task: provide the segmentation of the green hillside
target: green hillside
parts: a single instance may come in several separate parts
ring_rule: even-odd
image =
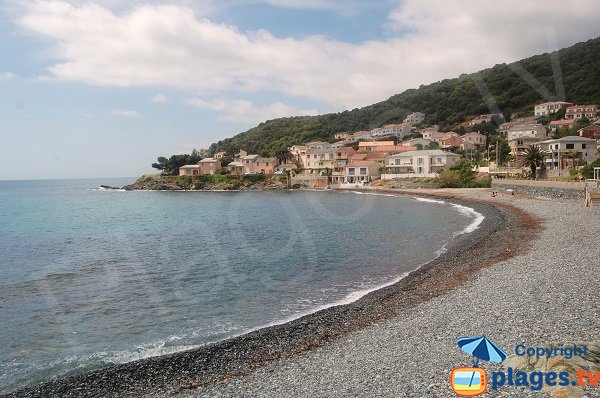
[[[223,150],[231,153],[243,148],[252,153],[277,150],[314,139],[331,141],[336,132],[366,130],[386,124],[400,122],[409,112],[416,111],[427,113],[425,124],[438,124],[443,128],[450,128],[471,115],[490,113],[485,101],[491,98],[483,98],[475,81],[485,82],[493,99],[506,117],[515,112],[531,112],[535,104],[545,99],[525,80],[512,70],[519,65],[542,84],[551,93],[556,94],[555,83],[550,54],[543,54],[528,58],[511,65],[501,64],[474,74],[463,74],[458,78],[445,80],[406,91],[379,103],[362,108],[338,113],[315,116],[282,118],[267,121],[247,131],[210,145],[211,153]],[[571,102],[600,103],[600,37],[559,51],[560,65],[566,100]]]

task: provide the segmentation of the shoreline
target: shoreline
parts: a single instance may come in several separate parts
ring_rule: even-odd
[[[79,396],[126,396],[148,394],[164,395],[205,386],[234,377],[244,376],[272,361],[294,357],[314,348],[322,346],[350,332],[364,328],[393,317],[400,311],[448,292],[468,281],[477,271],[522,252],[537,235],[540,224],[527,213],[511,205],[470,199],[444,193],[406,192],[391,190],[377,190],[376,192],[452,200],[460,205],[466,205],[485,215],[485,219],[477,230],[455,238],[445,253],[392,284],[370,292],[349,304],[333,306],[290,321],[256,330],[242,335],[187,351],[116,365],[75,376],[55,380],[9,393],[5,397],[69,396],[75,394]],[[484,245],[487,239],[493,239],[497,243],[492,247]],[[517,240],[521,245],[513,250],[508,249]]]

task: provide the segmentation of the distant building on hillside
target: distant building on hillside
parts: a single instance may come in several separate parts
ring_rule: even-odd
[[[335,140],[346,140],[350,137],[350,133],[346,132],[339,132],[341,133],[336,133],[334,136]]]
[[[403,123],[401,124],[392,124],[383,126],[383,127],[371,130],[371,136],[375,137],[378,136],[390,136],[403,137],[411,133],[412,124],[408,123]]]
[[[563,119],[559,120],[551,121],[548,126],[551,132],[555,132],[564,127],[568,128],[574,125],[575,121],[574,119]]]
[[[492,114],[486,114],[480,115],[475,118],[468,123],[472,126],[483,123],[495,123],[499,121],[504,120],[504,116],[500,113],[496,113]]]
[[[569,102],[558,101],[556,102],[547,102],[539,104],[534,107],[534,113],[536,117],[548,116],[552,114],[556,113],[563,109],[565,109],[573,104]]]
[[[425,114],[420,112],[413,112],[405,118],[404,123],[409,123],[415,125],[419,124],[423,122],[425,118]]]
[[[486,136],[477,132],[472,132],[466,134],[461,137],[464,143],[462,150],[467,149],[473,147],[477,147],[481,148],[485,147],[485,145],[487,140]]]
[[[382,146],[393,146],[395,145],[394,141],[365,141],[359,143],[359,151],[372,152],[373,152],[375,147]]]
[[[573,106],[569,106],[566,110],[565,118],[568,119],[575,119],[575,120],[584,118],[591,119],[597,117],[597,105],[575,105]]]

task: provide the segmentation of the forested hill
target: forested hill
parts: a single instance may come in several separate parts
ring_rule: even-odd
[[[544,90],[557,96],[556,84],[551,53],[534,56],[512,64],[500,64],[473,74],[463,74],[458,78],[445,80],[405,91],[382,102],[362,108],[338,113],[313,116],[283,118],[266,121],[247,131],[211,145],[210,149],[213,153],[222,150],[232,153],[242,148],[252,153],[277,150],[314,139],[331,141],[336,132],[367,130],[386,124],[401,122],[409,112],[416,111],[426,113],[426,124],[439,124],[442,128],[450,127],[465,120],[467,116],[490,113],[488,106],[490,98],[506,116],[515,112],[531,112],[535,104],[547,99],[539,93]],[[563,81],[565,98],[549,98],[581,103],[600,103],[600,37],[559,51],[560,67],[556,76]]]

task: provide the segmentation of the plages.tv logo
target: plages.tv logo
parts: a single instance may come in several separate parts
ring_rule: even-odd
[[[478,366],[480,360],[498,363],[502,362],[507,358],[507,354],[499,347],[484,336],[477,337],[463,337],[458,340],[458,346],[465,352],[473,357],[473,365],[470,367],[458,367],[453,369],[450,378],[451,387],[455,394],[461,396],[470,397],[482,395],[486,390],[487,380],[486,371]]]

